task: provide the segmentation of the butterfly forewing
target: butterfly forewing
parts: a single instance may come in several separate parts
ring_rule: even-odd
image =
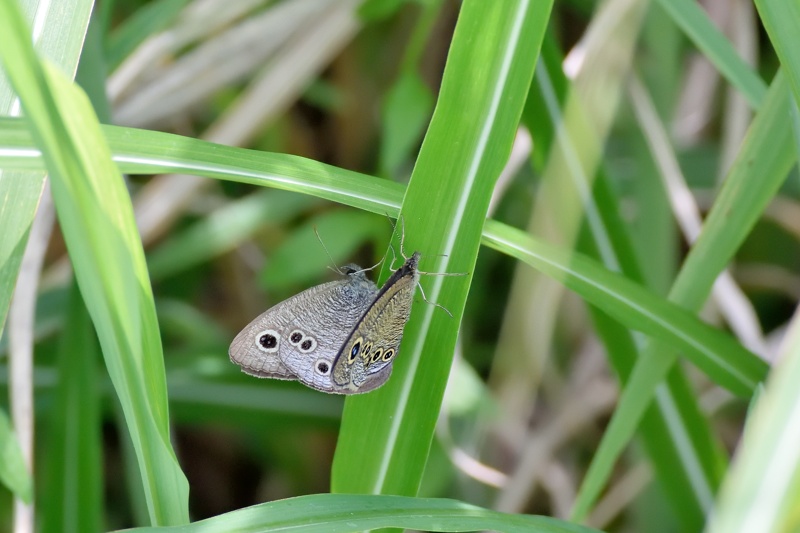
[[[279,356],[279,352],[281,341],[281,333],[284,323],[283,317],[286,311],[307,293],[319,289],[324,289],[324,286],[318,286],[303,292],[274,306],[257,317],[244,328],[240,332],[234,339],[229,348],[229,356],[232,362],[240,366],[243,372],[258,377],[292,380],[297,380],[296,376],[284,365]]]

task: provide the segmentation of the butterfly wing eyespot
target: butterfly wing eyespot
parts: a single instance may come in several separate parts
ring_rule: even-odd
[[[382,362],[387,362],[391,361],[395,354],[395,349],[391,348],[385,351],[382,357]]]
[[[347,363],[352,364],[356,359],[356,358],[360,352],[363,340],[360,336],[353,344],[352,348],[348,356]]]
[[[329,362],[323,359],[319,359],[314,363],[314,367],[317,373],[324,376],[328,375],[331,369]]]
[[[317,343],[315,339],[310,336],[306,336],[299,344],[297,347],[300,352],[306,354],[314,351],[317,347]]]
[[[255,336],[255,345],[260,351],[268,353],[276,353],[280,347],[280,334],[276,331],[272,329],[269,329],[258,332]]]
[[[377,348],[373,353],[370,359],[370,364],[376,363],[376,362],[380,360],[383,354],[383,349],[381,348]]]
[[[299,330],[295,329],[290,333],[289,338],[289,343],[294,346],[298,346],[301,342],[305,336],[303,332]]]
[[[369,362],[369,357],[372,350],[373,345],[371,341],[367,341],[362,352],[362,357],[365,362]]]

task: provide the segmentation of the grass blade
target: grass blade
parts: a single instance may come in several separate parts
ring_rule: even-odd
[[[80,288],[98,333],[108,370],[122,404],[143,477],[151,521],[156,524],[172,524],[188,522],[188,486],[175,458],[169,439],[167,397],[160,340],[151,290],[128,195],[118,170],[112,161],[95,116],[86,97],[53,67],[40,64],[31,46],[24,21],[12,2],[5,0],[0,2],[0,50],[7,72],[15,87],[26,88],[19,92],[34,137],[40,147],[50,175],[60,224],[71,256]]]
[[[403,185],[288,155],[255,152],[162,133],[106,126],[104,130],[123,171],[134,173],[159,173],[171,170],[302,192],[380,214],[398,215]],[[534,256],[535,268],[542,268],[561,281],[575,281],[569,287],[629,328],[646,331],[650,335],[665,342],[676,342],[681,335],[680,345],[694,348],[688,354],[700,368],[718,368],[711,377],[742,394],[747,394],[763,376],[765,366],[749,352],[723,334],[632,282],[623,280],[625,297],[618,297],[616,283],[617,276],[585,257],[579,261],[581,269],[576,276],[569,272],[572,253],[529,241],[527,236],[502,223],[488,220],[484,229],[484,243],[507,254],[519,257]],[[36,169],[43,164],[19,119],[0,119],[0,163],[15,168]],[[673,321],[677,315],[680,321],[695,323],[686,328]],[[720,335],[729,339],[718,344],[713,340]],[[736,355],[725,363],[730,347]]]
[[[781,64],[789,79],[796,102],[800,105],[800,49],[796,45],[798,24],[800,24],[800,5],[795,2],[767,2],[763,0],[757,0],[755,3],[762,22],[779,57]]]
[[[228,513],[185,526],[165,528],[139,528],[126,531],[141,533],[209,533],[237,531],[243,533],[265,531],[291,531],[299,533],[348,533],[384,527],[396,527],[446,532],[459,532],[489,530],[507,533],[590,533],[596,530],[547,517],[498,513],[454,500],[417,498],[381,495],[355,495],[317,494],[270,502]]]
[[[2,332],[33,217],[39,202],[44,182],[44,172],[15,172],[0,168],[0,226],[3,230],[0,236],[0,335]],[[88,25],[93,2],[89,0],[64,0],[57,3],[23,2],[27,19],[32,22],[34,18],[41,22],[41,31],[34,38],[35,47],[42,54],[58,65],[66,72],[75,75],[85,32]],[[0,70],[0,115],[19,115],[17,98],[4,74]]]
[[[519,0],[500,3],[469,0],[462,4],[436,109],[403,203],[407,247],[428,254],[447,254],[425,264],[422,269],[434,272],[470,272],[474,267],[480,241],[480,234],[493,186],[509,154],[550,11],[550,3]],[[387,385],[368,396],[347,398],[332,474],[333,492],[415,494],[426,462],[437,416],[452,362],[458,326],[468,291],[468,276],[458,278],[433,277],[422,281],[428,299],[449,308],[454,318],[430,305],[419,307],[407,326],[401,354],[394,366],[394,375]]]

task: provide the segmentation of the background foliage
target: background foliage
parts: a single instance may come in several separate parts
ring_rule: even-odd
[[[797,158],[800,64],[795,45],[800,12],[792,3],[741,0],[586,1],[376,0],[118,0],[114,2],[0,0],[0,353],[9,363],[0,376],[10,399],[0,414],[0,523],[49,531],[88,531],[152,525],[154,529],[354,531],[387,526],[442,531],[588,531],[800,531],[800,388],[800,336],[792,315],[800,295]],[[239,329],[273,303],[332,276],[314,227],[337,263],[374,264],[400,243],[385,216],[404,218],[406,249],[422,251],[424,271],[466,273],[458,277],[422,276],[424,293],[454,316],[418,299],[390,382],[377,392],[344,400],[290,383],[251,379],[227,360],[227,345]]]

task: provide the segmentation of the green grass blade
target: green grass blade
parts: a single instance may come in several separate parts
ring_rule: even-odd
[[[140,465],[152,523],[173,524],[188,522],[188,486],[175,458],[169,439],[167,397],[160,340],[151,290],[129,198],[119,172],[113,163],[91,106],[85,96],[53,67],[40,64],[30,44],[25,23],[11,1],[1,0],[0,5],[0,53],[9,76],[22,98],[22,104],[34,138],[40,147],[49,172],[60,223],[81,290],[99,337],[108,369],[123,408]]]
[[[701,368],[713,379],[736,394],[748,396],[766,375],[767,365],[728,335],[698,320],[690,313],[645,290],[619,274],[606,270],[582,254],[560,250],[546,243],[535,240],[522,231],[487,220],[486,235],[489,245],[520,259],[549,276],[560,281],[587,301],[624,323],[627,327],[670,342],[683,350],[686,357]]]
[[[2,335],[10,304],[18,276],[23,254],[28,241],[28,236],[44,185],[44,173],[40,171],[10,171],[0,169],[0,225],[3,229],[0,238],[0,337]]]
[[[759,531],[798,531],[800,527],[800,389],[797,385],[800,380],[800,316],[795,314],[778,362],[755,406],[750,412],[734,463],[723,485],[718,505],[707,529],[710,533],[729,533]]]
[[[381,495],[358,495],[316,494],[266,503],[224,514],[184,526],[164,528],[139,528],[126,531],[141,533],[193,533],[287,531],[302,533],[349,533],[384,527],[396,527],[439,532],[460,532],[488,530],[506,533],[590,533],[596,530],[547,517],[495,512],[454,500],[417,498]]]
[[[669,300],[695,312],[704,303],[710,292],[715,279],[729,261],[784,180],[794,161],[791,126],[789,122],[787,83],[783,75],[779,74],[774,81],[766,98],[752,124],[745,142],[714,205],[705,222],[702,232],[689,254],[670,292]],[[614,414],[579,492],[573,514],[576,519],[582,519],[589,510],[609,476],[616,459],[633,436],[644,411],[649,406],[659,384],[677,359],[673,346],[652,342],[645,350],[621,396]],[[709,377],[715,380],[721,376],[716,370]]]
[[[758,108],[766,95],[767,87],[763,81],[741,58],[731,43],[711,21],[705,11],[701,8],[700,4],[691,0],[659,0],[659,6],[670,15],[674,21],[705,56],[710,61],[714,64],[719,71],[745,98],[753,108]]]
[[[43,473],[45,481],[40,485],[42,518],[41,532],[67,532],[100,531],[102,512],[102,442],[100,428],[101,419],[96,367],[97,357],[96,342],[89,317],[78,290],[76,285],[70,292],[70,300],[58,361],[58,381],[55,404],[52,410],[47,445],[46,467]]]
[[[431,255],[446,254],[423,264],[421,269],[433,272],[472,272],[480,243],[480,235],[494,184],[509,154],[551,7],[549,2],[512,1],[499,3],[470,0],[463,3],[449,54],[437,105],[402,206],[407,248]],[[428,299],[447,307],[454,318],[430,305],[419,305],[406,328],[402,351],[394,366],[394,375],[387,385],[368,396],[347,398],[332,474],[333,492],[415,494],[420,484],[452,360],[458,328],[468,290],[469,276],[451,278],[431,276],[421,281]]]

